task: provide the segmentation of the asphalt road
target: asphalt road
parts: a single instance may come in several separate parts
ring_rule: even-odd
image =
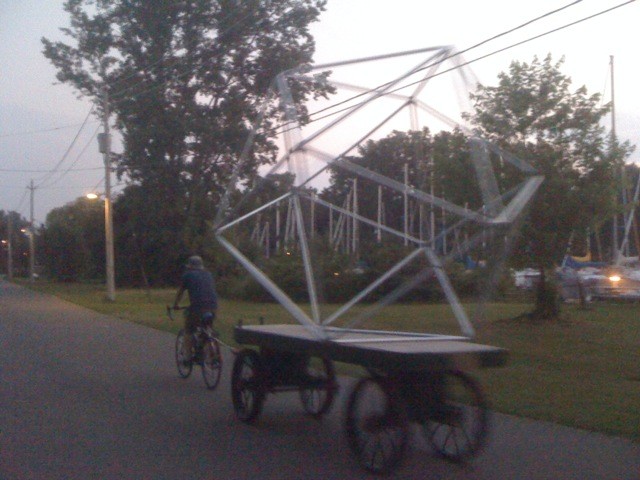
[[[229,378],[232,355],[225,350],[227,363],[220,386],[213,392],[207,391],[197,368],[188,380],[178,378],[173,360],[174,336],[132,324],[0,281],[0,480],[93,480],[139,480],[346,479],[372,478],[363,472],[349,453],[342,426],[345,399],[353,380],[341,379],[341,392],[331,413],[320,422],[304,416],[297,394],[270,395],[257,425],[247,426],[234,419],[229,390]],[[488,447],[470,465],[454,465],[433,456],[417,434],[403,464],[390,478],[406,479],[549,480],[640,480],[640,444],[617,438],[497,414]]]

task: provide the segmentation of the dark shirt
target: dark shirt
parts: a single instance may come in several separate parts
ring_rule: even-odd
[[[212,274],[206,270],[195,270],[189,269],[183,274],[182,281],[182,287],[189,292],[190,305],[192,309],[207,310],[215,310],[217,307],[217,295]]]

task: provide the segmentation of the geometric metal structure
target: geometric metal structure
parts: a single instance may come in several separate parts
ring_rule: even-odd
[[[279,137],[279,156],[274,164],[260,173],[253,185],[241,185],[239,180],[249,167],[253,140],[263,129],[260,118],[253,128],[228,189],[221,202],[214,225],[217,239],[260,285],[318,340],[337,339],[346,332],[353,332],[356,327],[429,277],[436,278],[451,308],[461,330],[462,338],[473,338],[474,329],[443,267],[454,255],[438,252],[437,244],[455,229],[475,225],[475,234],[458,243],[456,255],[467,252],[486,240],[486,229],[500,228],[505,234],[523,212],[543,180],[530,165],[471,133],[462,123],[443,113],[422,98],[434,81],[450,72],[464,81],[470,78],[459,56],[452,47],[431,47],[418,50],[286,71],[276,77],[263,111],[276,100],[283,112],[284,124]],[[422,117],[428,117],[450,128],[456,128],[468,135],[470,150],[483,207],[476,211],[455,204],[429,190],[381,174],[350,160],[349,156],[363,143],[391,129],[405,112],[409,112],[410,130],[420,130]],[[367,228],[405,246],[406,255],[344,304],[326,312],[322,307],[319,267],[313,253],[314,237],[313,215],[316,209],[323,209],[352,226],[350,241],[356,242],[359,228]],[[375,217],[365,215],[359,210],[355,193],[349,205],[338,205],[320,198],[314,191],[326,178],[330,169],[339,169],[359,179],[375,184],[380,191],[416,205],[438,210],[456,220],[436,234],[433,228],[430,238],[414,234],[407,228],[408,215],[406,207],[403,228],[383,222],[379,211]],[[296,110],[291,80],[314,83],[324,71],[347,67],[357,70],[373,63],[384,65],[386,75],[399,60],[412,63],[410,68],[386,83],[372,88],[357,87],[343,82],[333,82],[339,93],[349,92],[349,97],[336,107],[339,97],[332,97],[334,108],[340,109],[324,123],[304,124],[305,114]],[[294,241],[300,261],[300,278],[310,304],[306,310],[293,300],[291,295],[266,274],[258,258],[260,251],[245,248],[246,238],[270,238],[275,231],[274,242]],[[492,155],[509,164],[522,175],[522,182],[515,188],[502,193],[491,161]],[[384,284],[406,269],[411,269],[412,275],[372,305],[355,313],[353,308]],[[397,335],[399,341],[413,339],[413,334]],[[291,184],[283,191],[282,179],[288,179]],[[266,256],[275,246],[271,244],[264,247]],[[270,222],[261,221],[268,215]],[[433,339],[445,338],[434,334]]]

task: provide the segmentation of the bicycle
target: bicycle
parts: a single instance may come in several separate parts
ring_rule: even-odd
[[[202,373],[205,384],[209,390],[213,390],[218,386],[221,376],[223,359],[217,332],[213,329],[212,324],[214,316],[210,311],[202,315],[201,321],[194,332],[194,341],[193,354],[187,359],[183,347],[186,332],[183,328],[178,332],[175,344],[175,356],[179,376],[184,379],[188,378],[192,371],[194,364],[200,365],[202,369]],[[167,306],[167,314],[172,322],[174,319],[172,313],[173,310],[187,310],[187,307],[173,307]]]

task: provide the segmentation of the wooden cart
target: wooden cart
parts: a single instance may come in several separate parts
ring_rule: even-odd
[[[330,410],[337,388],[333,361],[361,365],[369,374],[358,381],[347,402],[346,431],[350,447],[363,468],[375,473],[384,473],[394,468],[404,456],[410,423],[418,423],[437,453],[449,459],[459,461],[474,456],[483,445],[489,426],[489,411],[480,385],[464,371],[470,368],[495,367],[506,364],[507,354],[505,349],[472,343],[461,337],[366,330],[327,329],[330,340],[319,340],[301,325],[236,326],[235,339],[239,344],[253,346],[259,349],[243,348],[236,357],[232,377],[232,397],[237,418],[250,424],[260,415],[267,393],[298,390],[304,409],[313,416],[320,416]]]

